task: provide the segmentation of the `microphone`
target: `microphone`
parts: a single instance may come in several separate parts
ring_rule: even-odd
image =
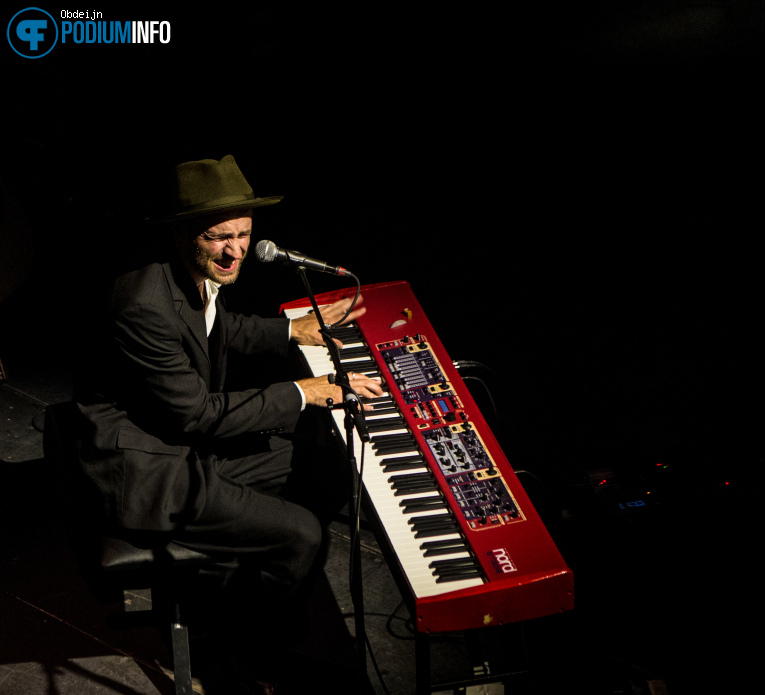
[[[287,264],[294,264],[310,269],[335,275],[344,276],[352,275],[351,271],[339,266],[333,266],[319,260],[308,257],[301,253],[296,251],[279,248],[272,241],[266,240],[260,240],[255,247],[255,254],[259,261],[264,262],[269,262],[276,261]]]

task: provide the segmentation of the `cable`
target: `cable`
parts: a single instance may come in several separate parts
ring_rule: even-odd
[[[356,499],[356,506],[354,512],[354,526],[350,530],[351,534],[350,536],[349,579],[349,585],[354,587],[354,567],[356,558],[355,554],[358,543],[357,539],[360,533],[360,509],[361,497],[363,489],[363,477],[365,454],[366,447],[362,441],[361,450],[361,457],[359,467],[358,487],[353,491]]]
[[[344,315],[339,321],[334,324],[336,326],[341,324],[345,321],[352,311],[356,304],[361,292],[361,284],[359,278],[352,273],[348,272],[347,275],[351,277],[355,280],[357,288],[356,293],[348,309]]]
[[[410,617],[406,619],[402,618],[397,619],[404,621],[405,625],[409,631],[410,635],[413,635],[407,637],[398,635],[393,632],[392,625],[398,611],[404,604],[403,599],[390,614],[386,623],[386,630],[388,634],[397,639],[404,640],[413,640],[414,627]]]
[[[483,369],[495,376],[493,370],[486,365],[482,363],[476,361],[470,360],[453,360],[453,364],[458,370],[464,368],[478,368]]]
[[[513,469],[516,476],[523,474],[528,475],[537,481],[545,490],[549,492],[547,489],[547,485],[535,474],[525,469]]]
[[[483,363],[471,360],[453,360],[452,364],[459,371],[466,369],[478,369],[483,370],[489,374],[493,379],[496,379],[496,375],[493,370]],[[478,382],[483,388],[489,401],[495,420],[499,422],[499,413],[489,388],[485,381],[478,376],[466,375],[461,375],[464,381],[473,380]]]
[[[499,417],[495,402],[488,387],[484,381],[478,377],[466,375],[462,377],[463,381],[473,380],[479,382],[483,387],[485,391],[492,409],[493,414],[495,419],[498,421]]]
[[[365,632],[364,639],[365,643],[377,677],[385,693],[389,695],[389,691],[385,683],[381,672],[377,663],[370,643],[367,635]]]

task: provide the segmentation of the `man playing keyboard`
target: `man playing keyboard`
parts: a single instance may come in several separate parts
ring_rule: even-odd
[[[160,535],[201,551],[234,554],[242,559],[238,576],[228,579],[228,587],[242,586],[242,592],[223,596],[231,621],[223,620],[227,636],[249,600],[261,626],[268,606],[274,612],[305,582],[315,563],[323,532],[313,512],[281,496],[292,472],[292,435],[304,409],[342,401],[342,390],[328,375],[233,391],[226,390],[229,354],[286,356],[289,344],[323,345],[318,323],[312,315],[296,319],[265,319],[226,312],[221,289],[237,280],[250,245],[254,209],[279,202],[280,197],[256,198],[231,155],[221,159],[187,162],[176,167],[176,209],[162,221],[172,226],[172,253],[118,278],[112,294],[100,364],[90,364],[87,382],[78,391],[77,403],[91,434],[81,445],[81,467],[94,484],[105,523],[113,533]],[[378,380],[355,374],[350,385],[360,397],[372,398],[383,394]],[[346,298],[322,310],[322,318],[329,324],[340,321],[351,304]],[[258,647],[272,660],[279,643],[271,632]],[[348,323],[366,311],[360,306],[345,318]]]

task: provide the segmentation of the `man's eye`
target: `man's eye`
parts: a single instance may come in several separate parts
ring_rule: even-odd
[[[207,241],[212,242],[225,242],[232,238],[237,239],[249,238],[251,236],[251,232],[242,232],[241,234],[221,237],[212,236],[207,234],[200,235]]]

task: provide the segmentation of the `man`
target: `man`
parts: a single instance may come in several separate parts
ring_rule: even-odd
[[[228,353],[286,355],[290,342],[306,345],[324,344],[317,321],[311,316],[291,321],[227,313],[221,298],[221,288],[237,280],[251,242],[254,209],[279,202],[280,197],[256,198],[231,155],[221,159],[189,162],[177,166],[176,211],[164,221],[173,224],[173,250],[168,259],[150,264],[120,277],[114,286],[108,320],[108,338],[103,368],[91,370],[91,386],[78,396],[78,407],[90,427],[81,447],[81,466],[95,487],[106,524],[127,534],[160,535],[203,551],[235,553],[257,568],[265,595],[289,593],[301,584],[309,573],[321,540],[321,528],[312,512],[279,496],[291,473],[292,435],[304,408],[326,405],[326,399],[342,400],[341,388],[325,376],[234,391],[226,391]],[[360,397],[381,395],[379,381],[356,374],[350,383]],[[341,321],[351,303],[343,299],[322,311],[326,324]],[[345,319],[349,322],[366,311],[360,306]]]

